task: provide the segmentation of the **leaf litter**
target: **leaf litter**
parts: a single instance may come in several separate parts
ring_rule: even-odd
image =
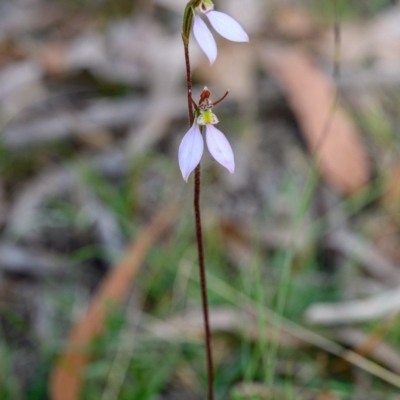
[[[203,193],[206,238],[210,242],[209,269],[225,275],[226,282],[266,297],[247,315],[238,299],[228,309],[214,291],[211,312],[220,371],[232,369],[240,346],[254,346],[253,357],[262,360],[272,343],[261,322],[272,308],[279,280],[279,256],[290,247],[295,254],[291,275],[291,292],[285,317],[295,320],[309,340],[300,344],[291,324],[279,338],[276,385],[271,389],[263,383],[259,370],[248,370],[225,382],[226,398],[280,397],[292,361],[318,372],[320,384],[313,384],[313,374],[292,374],[294,392],[305,398],[355,398],[367,388],[371,400],[397,394],[398,348],[396,319],[382,331],[361,315],[371,315],[371,303],[379,307],[372,317],[380,324],[398,313],[397,284],[400,231],[398,213],[398,95],[399,78],[398,4],[368,19],[341,21],[340,80],[332,75],[334,55],[333,13],[329,25],[318,19],[308,6],[274,5],[254,0],[247,1],[245,16],[239,0],[221,3],[221,9],[239,20],[251,35],[250,46],[234,48],[221,39],[220,56],[212,70],[195,44],[191,49],[196,94],[207,83],[215,94],[232,90],[220,113],[237,157],[237,174],[227,177],[206,158],[203,164],[205,186]],[[168,338],[180,347],[193,336],[201,340],[201,319],[191,291],[192,280],[175,274],[180,257],[191,259],[189,209],[182,205],[182,214],[170,211],[155,229],[168,231],[161,239],[151,235],[147,250],[135,253],[155,214],[173,199],[180,204],[191,203],[187,188],[181,183],[175,161],[178,144],[186,128],[184,68],[180,34],[180,15],[185,1],[157,0],[150,6],[138,1],[123,15],[100,2],[93,2],[92,8],[63,1],[4,1],[0,7],[0,116],[1,120],[0,273],[0,355],[11,351],[10,370],[25,394],[31,391],[38,379],[37,365],[52,370],[50,384],[51,399],[78,399],[85,382],[85,368],[92,362],[90,357],[69,351],[77,343],[88,345],[108,329],[102,294],[128,314],[124,301],[132,290],[139,299],[140,311],[159,319],[157,323],[144,322],[140,328],[150,332],[154,345]],[[181,360],[158,392],[159,399],[198,397],[201,388],[194,361],[191,374]],[[298,223],[296,215],[310,169],[316,165],[319,175],[302,222],[302,237],[289,240]],[[335,379],[335,366],[303,358],[312,353],[325,354],[331,352],[367,371],[361,378],[353,378],[354,367],[344,364],[345,378]],[[373,134],[381,125],[369,117],[367,96],[372,96],[390,130],[383,141]],[[355,349],[348,357],[339,344],[321,345],[316,333]],[[49,362],[41,350],[47,343],[60,354],[59,362]],[[174,310],[169,296],[174,280],[181,300]],[[68,358],[75,366],[75,379],[61,361]],[[167,254],[160,270],[156,254]],[[310,320],[311,310],[321,312],[322,317]],[[239,325],[248,325],[251,331],[244,334]],[[331,328],[322,327],[330,315]],[[255,283],[262,283],[263,290],[257,293]],[[339,327],[345,315],[348,328]],[[336,390],[337,384],[355,389]],[[352,290],[362,282],[363,292]],[[93,181],[82,171],[91,170]],[[176,247],[175,259],[168,252]],[[132,258],[123,266],[124,255]],[[390,384],[375,381],[375,375]],[[0,393],[6,400],[13,395]]]

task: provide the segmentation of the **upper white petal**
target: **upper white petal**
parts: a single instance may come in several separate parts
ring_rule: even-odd
[[[202,135],[198,126],[195,122],[187,133],[186,133],[181,142],[179,149],[179,155],[178,157],[180,169],[184,180],[187,181],[191,172],[196,168],[200,161],[204,150],[204,144]]]
[[[205,23],[200,16],[196,15],[195,14],[193,24],[193,33],[195,38],[197,42],[208,58],[211,66],[214,63],[217,57],[217,46],[214,38],[211,32]]]
[[[206,138],[207,146],[213,158],[232,173],[234,172],[235,166],[234,155],[231,147],[227,139],[224,134],[213,125],[206,125]]]
[[[247,34],[238,22],[228,15],[224,13],[216,11],[208,11],[206,15],[214,29],[222,36],[229,40],[237,42],[248,42],[249,38]]]

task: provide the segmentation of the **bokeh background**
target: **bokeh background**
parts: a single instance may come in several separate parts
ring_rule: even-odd
[[[0,400],[102,400],[121,399],[178,400],[203,399],[206,386],[204,341],[193,217],[193,177],[185,184],[178,169],[177,150],[188,125],[185,92],[185,67],[180,33],[185,0],[0,0]],[[232,176],[205,153],[202,163],[202,207],[216,376],[216,399],[236,399],[400,400],[400,138],[400,5],[395,0],[315,0],[293,1],[253,0],[215,0],[216,8],[236,18],[250,35],[250,44],[231,43],[218,36],[219,57],[212,69],[193,39],[190,44],[195,100],[207,84],[215,101],[229,89],[229,97],[215,108],[220,128],[232,143],[237,169]]]

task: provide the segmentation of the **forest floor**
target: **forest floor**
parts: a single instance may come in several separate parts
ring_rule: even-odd
[[[201,305],[193,215],[193,176],[185,183],[179,170],[177,156],[180,142],[188,127],[184,63],[181,28],[185,0],[1,0],[0,7],[0,400],[113,400],[203,400],[207,382]],[[231,0],[215,2],[216,8],[234,17],[250,35],[250,43],[232,43],[218,36],[218,59],[212,67],[193,39],[190,45],[195,101],[207,84],[215,101],[229,89],[229,96],[214,109],[235,153],[236,169],[232,176],[205,152],[202,162],[202,212],[214,358],[216,399],[245,400],[337,400],[400,400],[400,5],[395,1],[306,1]]]

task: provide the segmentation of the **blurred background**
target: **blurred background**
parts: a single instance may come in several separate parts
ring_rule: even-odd
[[[188,127],[181,22],[186,0],[0,0],[0,400],[115,400],[203,400],[206,382],[203,328],[192,205],[193,178],[184,183],[177,164],[178,146]],[[190,46],[195,101],[206,84],[216,101],[229,89],[231,94],[214,110],[235,152],[236,170],[232,176],[205,152],[202,163],[202,207],[216,378],[216,398],[238,400],[318,399],[400,400],[400,113],[400,5],[395,0],[314,0],[292,1],[254,0],[215,0],[216,9],[234,17],[250,35],[250,44],[231,43],[215,34],[220,52],[213,68],[192,38]]]

